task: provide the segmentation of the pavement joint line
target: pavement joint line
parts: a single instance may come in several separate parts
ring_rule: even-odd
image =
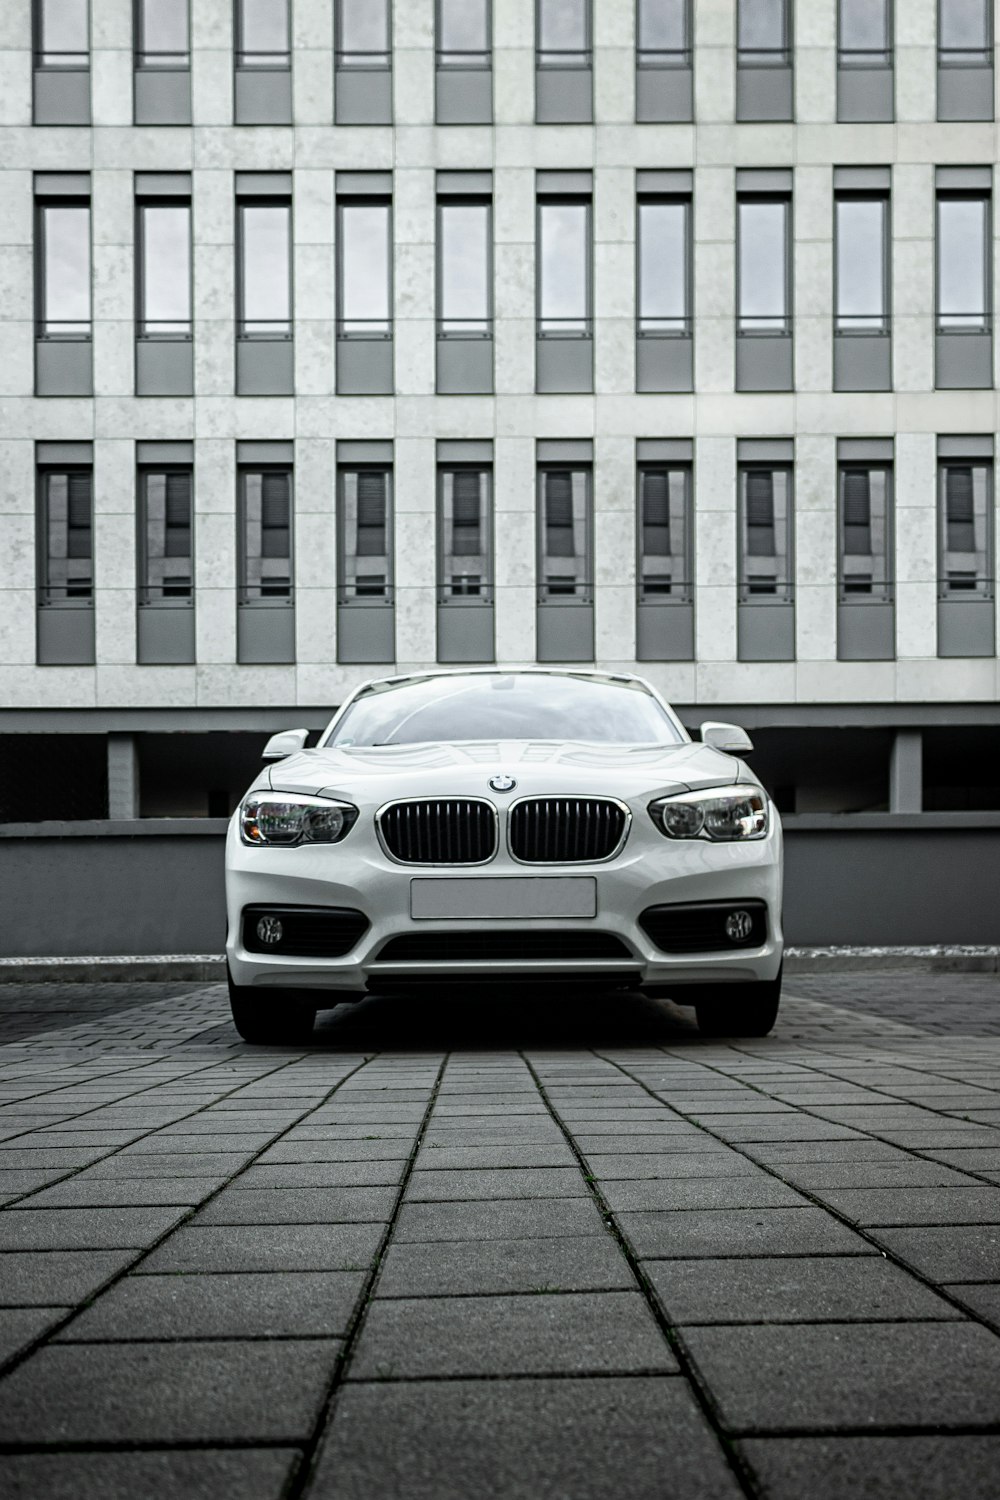
[[[409,1155],[403,1170],[392,1209],[358,1297],[315,1420],[310,1437],[300,1445],[301,1459],[284,1492],[283,1500],[300,1500],[310,1485],[328,1433],[335,1417],[337,1398],[362,1329],[367,1311],[372,1301],[382,1264],[403,1205],[404,1197],[424,1135],[432,1115],[450,1055],[447,1051],[442,1058],[432,1085],[425,1110],[416,1130]]]
[[[519,1053],[552,1117],[573,1153],[585,1182],[606,1226],[614,1239],[634,1278],[648,1310],[667,1345],[677,1360],[679,1368],[718,1443],[723,1457],[743,1493],[754,1500],[760,1493],[748,1467],[723,1427],[714,1397],[706,1384],[702,1382],[698,1371],[665,1311],[622,1231],[596,1180],[587,1168],[586,1159],[550,1097],[537,1071],[527,1055],[523,1051]],[[592,1055],[601,1058],[596,1049],[591,1049]]]
[[[193,1216],[220,1194],[249,1167],[255,1165],[258,1157],[274,1143],[276,1135],[261,1146],[243,1166],[204,1199],[189,1208],[186,1214],[150,1244],[138,1249],[135,1258],[111,1276],[85,1298],[68,1310],[66,1316],[46,1328],[44,1333],[19,1349],[5,1361],[0,1360],[0,1378],[7,1376],[70,1324],[74,1317],[94,1303],[98,1298],[128,1276],[175,1232],[189,1223]],[[371,1059],[366,1055],[324,1095],[320,1105],[314,1104],[302,1112],[301,1119],[326,1103],[348,1079],[365,1067]],[[302,1054],[298,1054],[259,1074],[258,1078],[275,1076],[296,1063]],[[25,1450],[0,1443],[0,1453]],[[245,1080],[240,1080],[235,1088],[218,1097],[227,1097],[245,1085]],[[122,1147],[108,1154],[114,1157],[126,1148]],[[79,1167],[71,1176],[86,1168]]]
[[[828,1214],[865,1241],[884,1259],[911,1275],[933,1294],[939,1297],[958,1311],[963,1321],[979,1323],[993,1333],[1000,1333],[1000,1320],[992,1321],[984,1316],[973,1312],[957,1297],[948,1292],[947,1284],[939,1284],[897,1252],[889,1249],[878,1241],[870,1229],[855,1222],[811,1191],[796,1184],[794,1188],[815,1207]],[[728,1142],[732,1149],[751,1160],[768,1175],[788,1186],[777,1170],[769,1163],[756,1161],[742,1146],[753,1143]],[[612,1058],[603,1058],[650,1094],[649,1087]],[[710,1127],[701,1126],[710,1136],[722,1140]],[[683,1116],[683,1111],[662,1101],[665,1107]],[[896,1227],[954,1227],[948,1224],[942,1226],[891,1226]],[[704,1065],[712,1071],[718,1071],[709,1060]],[[595,1055],[604,1057],[601,1053],[595,1051]]]

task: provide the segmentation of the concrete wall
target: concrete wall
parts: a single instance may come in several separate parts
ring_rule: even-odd
[[[6,826],[0,830],[0,957],[221,952],[224,941],[223,862],[224,820],[166,820],[158,821]],[[998,814],[920,815],[803,816],[786,819],[786,936],[789,943],[804,945],[992,944],[998,939],[995,893]]]

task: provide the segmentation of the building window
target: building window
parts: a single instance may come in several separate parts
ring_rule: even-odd
[[[939,465],[939,592],[941,597],[978,595],[993,598],[993,543],[992,462],[970,460],[942,460]]]
[[[74,71],[89,70],[89,0],[34,0],[35,68]]]
[[[154,338],[190,339],[192,332],[191,275],[191,201],[157,197],[137,202],[138,277],[137,294],[138,336],[143,339]]]
[[[39,549],[38,603],[42,605],[56,605],[74,601],[90,601],[93,594],[93,530],[92,469],[82,468],[44,469],[39,474]]]
[[[242,69],[288,70],[291,65],[289,0],[236,0],[236,67]]]
[[[938,0],[938,47],[940,67],[992,67],[993,38],[992,15],[992,0]]]
[[[772,67],[790,64],[790,21],[788,0],[738,0],[737,42],[739,67]]]
[[[390,201],[375,198],[355,201],[340,200],[338,204],[338,332],[341,337],[388,339],[392,337],[392,241]]]
[[[587,467],[545,466],[540,470],[539,537],[539,598],[543,603],[566,598],[588,603],[592,595],[593,584],[590,501],[591,470]]]
[[[492,598],[491,474],[489,469],[471,465],[439,468],[439,597],[443,599],[475,599],[487,604]]]
[[[538,332],[541,337],[590,337],[592,333],[591,203],[590,197],[552,196],[539,198],[538,207],[538,229],[539,259],[537,304]]]
[[[739,593],[740,603],[752,603],[760,599],[791,601],[793,588],[791,553],[791,511],[792,471],[790,467],[766,466],[741,466],[739,474],[739,524],[740,530]]]
[[[489,338],[492,333],[492,208],[490,198],[465,198],[448,196],[438,198],[438,331],[442,338]]]
[[[691,199],[683,197],[641,197],[638,201],[638,332],[640,336],[682,335],[691,333],[690,291],[691,287]]]
[[[888,195],[868,193],[838,193],[835,200],[836,271],[835,325],[837,333],[887,333],[889,328],[889,290],[890,284]]]
[[[292,334],[291,223],[291,204],[289,200],[245,197],[238,200],[237,247],[239,272],[237,292],[238,312],[238,335],[240,339],[290,339]]]
[[[253,604],[265,600],[291,600],[292,593],[291,470],[275,468],[248,468],[240,470],[238,519],[239,537],[238,587],[240,604]]]
[[[739,198],[737,219],[738,259],[738,333],[743,334],[787,335],[791,333],[790,311],[791,217],[791,200],[784,196],[752,196]]]
[[[167,69],[182,70],[190,68],[190,45],[188,0],[136,0],[134,24],[135,69]]]
[[[537,0],[537,60],[539,68],[589,68],[591,64],[591,33],[590,0]]]
[[[340,487],[338,565],[339,602],[345,604],[363,600],[390,601],[392,593],[393,567],[391,500],[391,468],[387,466],[340,469]]]
[[[860,597],[889,602],[892,598],[891,498],[891,468],[887,465],[841,464],[839,477],[840,513],[839,581],[841,601],[849,603]]]
[[[90,201],[82,198],[60,198],[51,200],[37,199],[37,314],[38,336],[44,339],[89,340],[92,335]]]
[[[884,68],[892,65],[892,0],[838,0],[838,68]]]
[[[685,602],[691,599],[691,540],[690,536],[691,468],[687,466],[644,465],[639,470],[638,563],[638,586],[640,603],[664,599]]]
[[[490,69],[492,65],[492,33],[491,0],[437,0],[437,37],[436,64],[439,69]]]
[[[637,0],[637,63],[640,68],[678,68],[691,66],[691,23],[690,0]]]
[[[140,469],[139,480],[139,603],[157,604],[169,601],[190,601],[193,592],[192,507],[193,476],[190,468]]]
[[[990,271],[990,196],[985,193],[939,192],[937,200],[937,325],[940,332],[988,332],[991,324]]]
[[[338,69],[370,69],[385,70],[391,68],[391,24],[388,0],[336,0],[336,65]]]

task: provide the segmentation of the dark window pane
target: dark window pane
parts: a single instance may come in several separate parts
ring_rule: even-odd
[[[939,0],[939,46],[944,50],[971,51],[983,51],[991,46],[990,0]]]
[[[786,23],[786,0],[738,0],[738,48],[744,52],[766,52],[783,51],[787,44]]]

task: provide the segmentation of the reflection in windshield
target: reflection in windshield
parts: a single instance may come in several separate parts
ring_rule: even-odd
[[[547,740],[618,744],[678,744],[682,739],[675,726],[652,696],[638,685],[579,678],[514,673],[431,678],[373,690],[363,695],[349,709],[326,744],[342,747],[486,740]]]

